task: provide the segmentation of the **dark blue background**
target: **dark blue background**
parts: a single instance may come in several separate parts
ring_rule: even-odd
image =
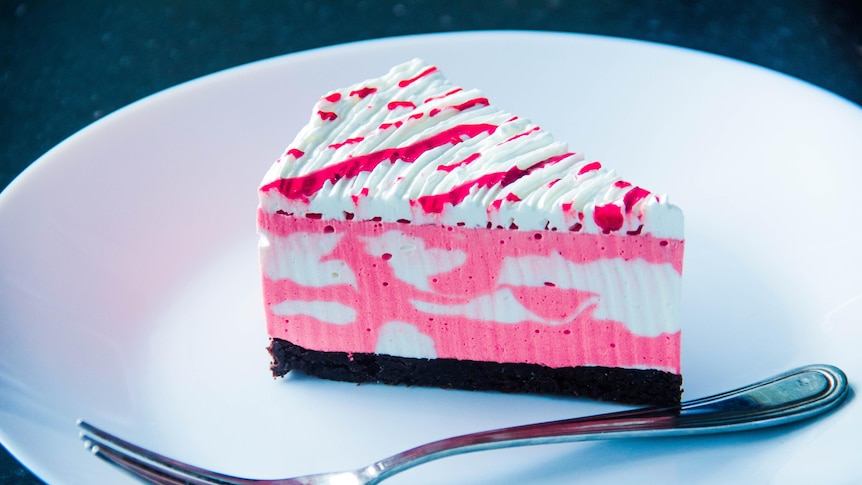
[[[100,117],[152,93],[199,76],[247,62],[321,46],[396,35],[479,29],[518,29],[578,32],[647,40],[697,49],[755,63],[797,77],[862,105],[862,1],[686,1],[682,0],[522,1],[515,0],[451,1],[410,0],[396,1],[245,1],[226,2],[150,0],[142,1],[0,1],[0,190],[48,149]],[[0,447],[0,484],[40,484]]]

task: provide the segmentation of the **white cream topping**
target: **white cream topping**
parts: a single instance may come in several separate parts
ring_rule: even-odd
[[[576,230],[591,233],[625,231],[679,239],[683,237],[682,213],[665,199],[625,183],[618,175],[577,153],[570,154],[568,147],[530,122],[489,104],[478,90],[460,90],[435,69],[416,59],[393,68],[384,76],[329,93],[315,105],[310,120],[264,177],[262,188],[284,179],[313,178],[351,160],[397,148],[402,152],[375,165],[327,180],[317,189],[305,194],[288,196],[273,188],[260,191],[262,209],[271,213],[279,210],[300,216],[310,213],[319,214],[325,219],[344,219],[350,215],[362,220],[378,217],[387,222],[405,221],[474,227],[499,226],[530,230]],[[466,125],[492,126],[488,130],[463,134],[428,150],[416,150],[416,159],[404,160],[403,150],[452,129],[456,133]],[[449,193],[448,199],[429,211],[427,197]],[[487,176],[521,170],[529,173],[492,180]]]

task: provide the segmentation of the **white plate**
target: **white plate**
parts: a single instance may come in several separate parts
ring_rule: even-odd
[[[476,430],[616,410],[616,406],[576,400],[326,382],[310,378],[270,378],[256,257],[256,187],[265,170],[307,118],[314,101],[327,90],[384,73],[392,65],[416,56],[436,64],[456,83],[483,89],[494,102],[535,122],[646,187],[669,193],[687,214],[683,364],[687,400],[735,387],[798,365],[821,362],[842,366],[852,381],[862,375],[862,270],[859,190],[862,110],[838,97],[762,68],[686,50],[624,40],[569,34],[488,32],[407,37],[346,45],[286,56],[220,72],[149,97],[97,122],[48,152],[0,195],[0,441],[26,465],[49,483],[121,483],[125,477],[88,454],[79,441],[75,421],[79,416],[172,456],[236,475],[276,477],[357,466],[429,440]],[[480,453],[424,465],[390,481],[394,483],[537,484],[612,483],[854,482],[862,477],[856,453],[862,413],[854,399],[836,413],[816,422],[754,433],[686,439],[568,444]]]

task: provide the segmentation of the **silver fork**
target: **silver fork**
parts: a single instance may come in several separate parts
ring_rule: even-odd
[[[156,484],[247,485],[371,485],[417,465],[456,454],[509,447],[617,438],[675,436],[748,430],[789,423],[816,416],[835,408],[845,399],[849,388],[845,374],[837,367],[826,365],[810,365],[731,391],[669,407],[654,407],[487,431],[444,439],[413,448],[356,470],[273,480],[258,480],[228,476],[183,463],[134,445],[82,421],[78,422],[85,445],[97,456],[143,480]]]

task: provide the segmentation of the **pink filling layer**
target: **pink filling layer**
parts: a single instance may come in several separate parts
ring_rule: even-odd
[[[602,295],[559,287],[551,280],[540,287],[511,285],[497,281],[503,260],[556,252],[569,261],[587,262],[613,258],[671,265],[678,274],[682,272],[683,240],[656,238],[650,235],[580,234],[565,232],[476,229],[363,221],[339,221],[304,218],[258,211],[258,224],[269,235],[271,244],[306,233],[311,241],[321,236],[334,243],[330,251],[304,254],[294,247],[290,258],[309,261],[308,271],[343,263],[346,279],[312,283],[299,278],[266,276],[278,271],[266,267],[276,263],[265,256],[263,284],[269,335],[313,350],[371,354],[377,349],[383,327],[392,322],[409,325],[432,342],[436,357],[483,361],[533,363],[556,367],[591,365],[638,368],[655,368],[680,373],[680,331],[652,336],[636,335],[621,321],[595,319],[590,300]],[[501,322],[491,318],[430,312],[413,302],[450,308],[461,307],[501,292],[513,295],[520,307],[537,318],[511,322]],[[369,242],[396,232],[418,244],[419,249],[440,258],[439,271],[419,268],[406,274],[403,254],[368,250]],[[350,321],[324,322],[315,311],[273,312],[284,301],[295,302],[333,302],[352,311]]]

